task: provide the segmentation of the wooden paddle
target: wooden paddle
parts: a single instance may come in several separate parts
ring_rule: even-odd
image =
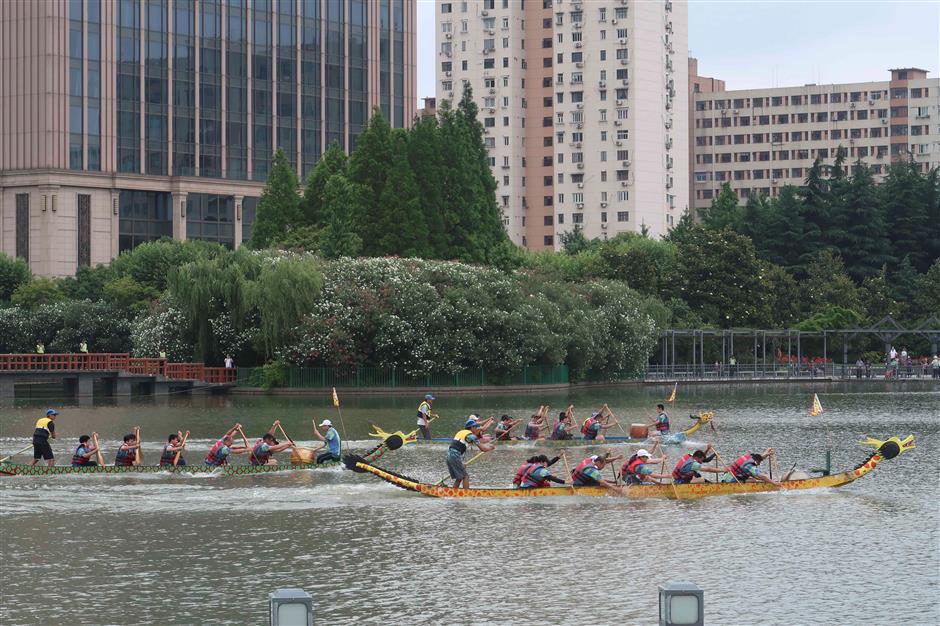
[[[103,456],[101,452],[99,443],[97,433],[93,434],[93,439],[96,450],[96,455],[97,461],[99,466],[104,466],[104,461]]]
[[[713,446],[712,450],[714,453],[716,458],[720,463],[723,466],[729,469],[729,471],[733,478],[736,483],[742,483],[735,475],[733,471],[730,471],[731,469],[723,460],[717,450]]]
[[[606,409],[608,413],[609,418],[612,417],[615,421],[615,423],[621,431],[623,435],[629,438],[628,433],[624,430],[623,426],[619,422],[619,420],[613,412],[613,411],[609,409],[609,406],[605,403],[602,409]]]
[[[567,451],[563,450],[561,455],[565,465],[569,483],[572,493],[574,494],[576,493],[574,484],[573,483],[573,477],[571,473],[570,467],[565,452]]]
[[[142,443],[140,435],[140,431],[139,427],[135,427],[135,438],[137,442],[138,446],[136,451],[134,465],[140,466],[142,462]]]
[[[27,445],[27,446],[20,450],[0,459],[0,463],[7,460],[30,449],[33,445],[32,443],[31,443]]]
[[[291,457],[291,462],[294,464],[311,464],[315,462],[315,450],[307,447],[297,446],[296,445],[293,440],[286,432],[279,421],[277,425],[283,437],[292,444]]]
[[[481,451],[469,460],[464,464],[465,467],[471,464],[486,453],[486,451]],[[443,486],[449,478],[446,477],[435,483],[435,486]]]
[[[250,445],[248,440],[241,427],[239,425],[238,431],[245,443],[245,447],[247,448],[249,461],[254,457],[252,446]]]
[[[180,445],[180,449],[175,454],[173,460],[173,467],[176,467],[180,459],[182,450],[185,447],[187,439],[191,431],[187,431],[183,437]]]

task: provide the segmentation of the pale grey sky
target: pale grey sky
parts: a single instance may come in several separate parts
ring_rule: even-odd
[[[940,69],[940,1],[811,1],[790,0],[772,1],[699,0],[689,3],[689,55],[699,58],[699,73],[725,80],[729,89],[743,89],[816,83],[838,83],[886,80],[890,68],[911,66],[927,69],[930,77],[937,77]],[[434,31],[436,1],[418,0],[418,97],[434,96],[436,55]]]

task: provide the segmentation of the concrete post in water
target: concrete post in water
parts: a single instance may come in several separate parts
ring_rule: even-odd
[[[313,617],[312,596],[300,588],[282,588],[269,594],[270,610],[270,626],[313,626]]]
[[[702,589],[692,582],[671,582],[659,586],[659,626],[704,626],[704,593]]]

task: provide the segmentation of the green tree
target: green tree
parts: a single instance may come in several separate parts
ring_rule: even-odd
[[[800,308],[802,296],[798,284],[791,274],[781,267],[773,264],[767,263],[763,269],[762,276],[770,312],[769,317],[763,325],[775,328],[787,328],[800,318]]]
[[[373,112],[368,125],[359,135],[356,146],[350,156],[348,170],[348,179],[360,186],[362,196],[361,203],[363,208],[362,219],[357,225],[358,232],[362,240],[363,250],[367,255],[373,254],[375,242],[382,234],[380,224],[385,207],[380,202],[393,163],[392,152],[391,127],[377,107]]]
[[[903,304],[906,308],[914,299],[917,287],[919,275],[912,262],[910,255],[905,255],[901,260],[896,269],[890,276],[890,283],[892,294],[896,301]]]
[[[713,199],[709,208],[700,210],[701,223],[707,228],[714,230],[721,230],[727,228],[740,232],[743,224],[743,211],[739,204],[737,195],[733,190],[729,182],[725,182],[722,186],[721,191],[718,196]]]
[[[269,176],[258,202],[256,218],[252,225],[251,248],[262,248],[271,246],[287,235],[290,229],[301,225],[300,198],[298,191],[298,179],[295,171],[282,150],[278,148],[274,155]]]
[[[141,284],[129,276],[120,276],[105,283],[102,288],[102,294],[106,300],[125,310],[141,310],[158,297],[158,292],[150,286]]]
[[[888,244],[883,210],[870,168],[859,159],[855,164],[854,173],[850,179],[839,184],[840,194],[834,208],[832,219],[834,226],[829,235],[829,240],[840,253],[845,261],[847,272],[857,282],[876,275],[881,267],[891,260],[887,254]]]
[[[842,259],[830,249],[823,249],[813,256],[807,268],[807,276],[801,285],[806,305],[806,313],[811,315],[832,307],[838,307],[864,313],[858,288],[845,271]]]
[[[792,240],[796,255],[794,266],[797,270],[797,277],[801,276],[813,259],[825,245],[823,233],[828,226],[830,214],[830,199],[829,184],[825,177],[825,167],[818,156],[813,165],[809,170],[803,187],[799,188],[798,195],[802,202],[798,208],[802,230],[798,239]]]
[[[886,177],[878,189],[888,224],[888,232],[891,242],[891,254],[897,262],[909,255],[913,268],[926,271],[933,259],[926,256],[934,243],[927,241],[931,233],[936,233],[937,226],[930,223],[929,193],[925,193],[926,182],[918,170],[918,165],[910,161],[899,161],[890,166]]]
[[[421,256],[425,258],[448,258],[448,243],[444,223],[444,195],[443,184],[446,167],[444,162],[437,117],[425,117],[416,121],[408,134],[407,150],[412,173],[419,189],[424,218],[428,232],[428,239],[423,247]]]
[[[377,216],[376,233],[373,239],[364,243],[364,249],[373,256],[386,256],[421,257],[430,238],[425,214],[421,205],[420,191],[412,172],[407,153],[406,138],[403,131],[395,131],[392,141],[392,164],[387,176],[395,183],[386,185],[379,198],[379,204],[383,211]]]
[[[858,328],[862,320],[861,314],[853,310],[835,306],[828,307],[795,325],[795,328],[805,331],[819,331],[837,329],[847,329]]]
[[[364,215],[363,198],[367,193],[362,186],[350,181],[345,175],[337,174],[328,180],[324,193],[323,215],[326,225],[321,233],[320,246],[321,253],[328,258],[337,258],[342,256],[357,257],[362,249],[362,241],[356,230],[356,224]]]
[[[334,140],[309,174],[305,186],[301,207],[304,225],[320,229],[324,226],[322,213],[324,201],[323,196],[327,182],[335,174],[346,174],[348,165],[346,155],[338,141]]]
[[[579,225],[575,225],[573,229],[562,233],[559,237],[559,242],[561,245],[563,253],[572,256],[588,250],[594,247],[594,243],[585,236],[583,228]]]
[[[861,286],[861,296],[863,305],[868,314],[869,322],[874,323],[888,315],[900,320],[904,314],[906,306],[895,299],[885,265],[874,275],[865,278]]]
[[[676,271],[677,257],[676,245],[668,242],[651,239],[635,233],[624,233],[599,244],[598,254],[606,267],[605,277],[624,281],[632,288],[643,294],[668,298],[672,296],[672,285]]]
[[[0,302],[9,301],[14,291],[21,285],[30,281],[31,276],[31,272],[27,262],[21,258],[14,258],[0,252]]]
[[[54,278],[46,277],[35,277],[29,282],[21,283],[14,289],[11,299],[13,304],[27,308],[33,308],[43,305],[55,303],[66,298],[60,287],[60,281]]]
[[[206,258],[215,258],[226,253],[225,247],[213,242],[195,240],[177,241],[167,238],[141,244],[132,249],[121,253],[110,265],[112,273],[97,269],[93,275],[76,272],[76,280],[89,281],[87,285],[79,288],[83,294],[99,288],[103,289],[103,285],[114,277],[129,276],[139,283],[160,292],[166,289],[168,276],[172,269],[187,263]],[[76,294],[72,297],[85,297]]]
[[[923,275],[919,278],[914,299],[914,306],[911,317],[915,319],[923,319],[935,315],[940,316],[940,257],[931,266],[927,273]]]

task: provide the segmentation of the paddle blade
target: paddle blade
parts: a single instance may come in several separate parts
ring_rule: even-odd
[[[357,466],[358,463],[369,464],[362,456],[348,454],[343,457],[343,462],[347,469],[354,471],[355,472],[364,473],[367,471]]]
[[[392,434],[385,438],[384,443],[385,447],[390,450],[396,450],[400,448],[404,445],[404,441],[403,437],[397,434]]]
[[[296,447],[292,449],[291,456],[291,463],[297,465],[314,464],[316,460],[316,455],[314,451],[309,448]]]

